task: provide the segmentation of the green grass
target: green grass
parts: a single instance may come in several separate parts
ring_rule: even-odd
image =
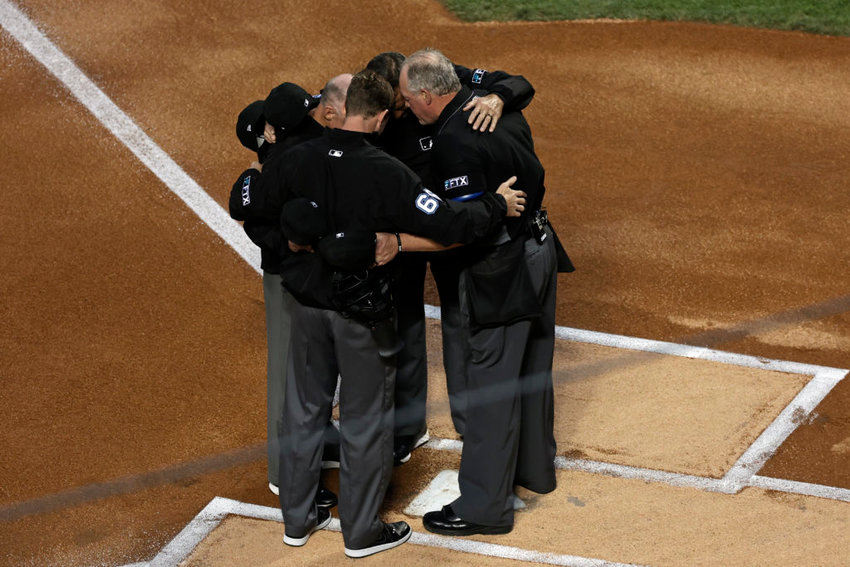
[[[443,4],[464,21],[564,20],[608,18],[630,20],[695,21],[784,30],[795,30],[820,34],[850,36],[850,0],[589,0],[443,0]]]

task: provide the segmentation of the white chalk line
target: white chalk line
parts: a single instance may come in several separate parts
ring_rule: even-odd
[[[814,376],[822,372],[833,373],[846,373],[846,370],[810,364],[764,358],[696,346],[600,332],[562,326],[555,326],[555,335],[557,339],[622,349],[695,359],[763,370]],[[437,320],[441,320],[441,310],[439,306],[425,305],[425,317]]]
[[[151,567],[175,567],[187,558],[194,550],[223,520],[228,514],[282,523],[281,510],[277,508],[248,504],[225,498],[216,497],[153,559],[148,563],[133,564]],[[575,567],[640,567],[634,564],[627,564],[570,555],[543,552],[464,539],[444,537],[428,533],[414,532],[408,543],[428,547],[440,548],[472,554],[510,559],[526,562]],[[339,519],[333,518],[327,530],[340,533],[341,529]]]
[[[139,563],[123,567],[175,567],[189,555],[221,522],[229,514],[282,523],[281,509],[245,503],[216,496],[150,563]],[[636,567],[635,564],[626,564],[562,554],[555,554],[479,542],[473,540],[443,537],[427,533],[414,532],[409,543],[431,547],[436,547],[474,554],[538,563],[576,567]],[[557,457],[556,464],[557,468],[652,482],[661,482],[672,486],[696,488],[714,492],[729,493],[737,490],[737,485],[722,479],[714,479],[590,461]],[[850,490],[759,476],[751,476],[745,486],[841,501],[850,503]],[[446,439],[434,439],[424,446],[434,449],[460,451],[463,442]],[[327,530],[341,532],[339,520],[334,518]]]
[[[783,442],[807,419],[817,406],[846,375],[846,371],[823,370],[815,375],[797,395],[750,446],[727,473],[724,477],[725,481],[743,486],[747,485],[751,479],[775,453]]]
[[[844,489],[809,483],[766,477],[755,475],[749,480],[748,485],[754,487],[768,490],[779,491],[792,494],[817,497],[834,500],[837,500],[850,503],[850,489]]]
[[[260,269],[260,250],[248,239],[240,225],[213,199],[125,113],[98,87],[9,0],[0,0],[0,24],[13,37],[38,61],[52,74],[67,87],[73,96],[84,106],[147,167],[206,224],[230,246],[242,258],[259,273]]]
[[[771,489],[841,501],[850,501],[850,490],[828,486],[756,476],[752,474],[738,478],[728,479],[727,475],[720,479],[617,464],[558,456],[555,460],[556,469],[575,471],[626,479],[640,480],[646,482],[658,483],[676,487],[689,488],[710,492],[734,494],[747,487],[759,487]],[[455,439],[433,438],[423,446],[434,450],[462,452],[463,442]]]
[[[707,348],[558,326],[556,330],[556,337],[563,340],[593,344],[614,348],[689,358],[768,371],[813,376],[803,388],[741,456],[722,479],[709,479],[656,471],[649,475],[649,469],[617,469],[616,476],[631,475],[638,470],[640,478],[681,486],[691,486],[719,492],[734,493],[747,486],[749,481],[797,428],[840,381],[848,374],[847,370],[733,353]],[[590,461],[568,460],[569,465],[564,468],[582,468],[588,470],[599,470],[613,466],[602,463],[587,465]],[[426,315],[435,319],[441,319],[440,307],[426,306]],[[440,441],[432,440],[430,444],[438,445]]]
[[[566,327],[556,327],[556,337],[570,341],[594,344],[628,350],[633,350],[696,359],[764,370],[813,376],[824,371],[840,371],[839,369],[809,364],[763,358],[690,345],[632,337]]]
[[[586,460],[556,457],[556,468],[675,486],[729,494],[736,493],[744,486],[841,501],[850,503],[850,490],[819,485],[753,475],[742,484],[726,480],[694,476]],[[240,502],[216,496],[150,563],[139,563],[123,567],[175,567],[189,556],[194,549],[230,514],[271,521],[282,522],[281,509]],[[431,547],[437,547],[475,554],[539,563],[577,567],[592,567],[609,566],[635,567],[634,564],[625,564],[564,554],[554,554],[455,538],[449,538],[426,533],[415,532],[411,537],[410,543]],[[428,442],[425,447],[438,450],[462,451],[462,441],[437,438]],[[337,532],[341,531],[339,520],[335,518],[327,529]]]

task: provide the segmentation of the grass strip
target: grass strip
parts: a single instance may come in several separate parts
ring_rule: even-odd
[[[782,30],[792,30],[827,35],[850,36],[850,1],[844,0],[674,0],[442,0],[445,6],[464,21],[535,21],[597,19],[605,18],[627,20],[690,21]]]

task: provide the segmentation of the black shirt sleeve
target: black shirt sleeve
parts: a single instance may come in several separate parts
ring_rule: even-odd
[[[232,187],[229,198],[229,215],[235,220],[240,221],[244,221],[251,217],[251,212],[254,207],[255,191],[260,174],[258,170],[250,168],[242,173]]]
[[[264,250],[281,250],[283,242],[283,236],[280,227],[276,224],[249,220],[244,223],[243,227],[246,234],[252,242]]]
[[[511,75],[503,71],[489,71],[479,68],[474,70],[455,64],[455,70],[462,84],[473,89],[483,90],[501,97],[505,103],[505,110],[521,110],[529,105],[536,92],[530,82],[521,75]]]
[[[507,209],[505,201],[501,196],[491,193],[484,195],[479,199],[465,203],[447,201],[425,188],[412,176],[402,189],[392,192],[393,205],[385,209],[391,218],[387,219],[391,225],[402,231],[430,238],[444,245],[449,245],[457,243],[466,244],[485,239],[492,235],[501,225]]]

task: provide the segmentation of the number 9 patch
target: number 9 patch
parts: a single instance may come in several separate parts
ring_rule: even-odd
[[[427,190],[424,192],[420,193],[416,199],[415,204],[417,208],[426,214],[430,215],[434,214],[440,205],[440,198]]]

